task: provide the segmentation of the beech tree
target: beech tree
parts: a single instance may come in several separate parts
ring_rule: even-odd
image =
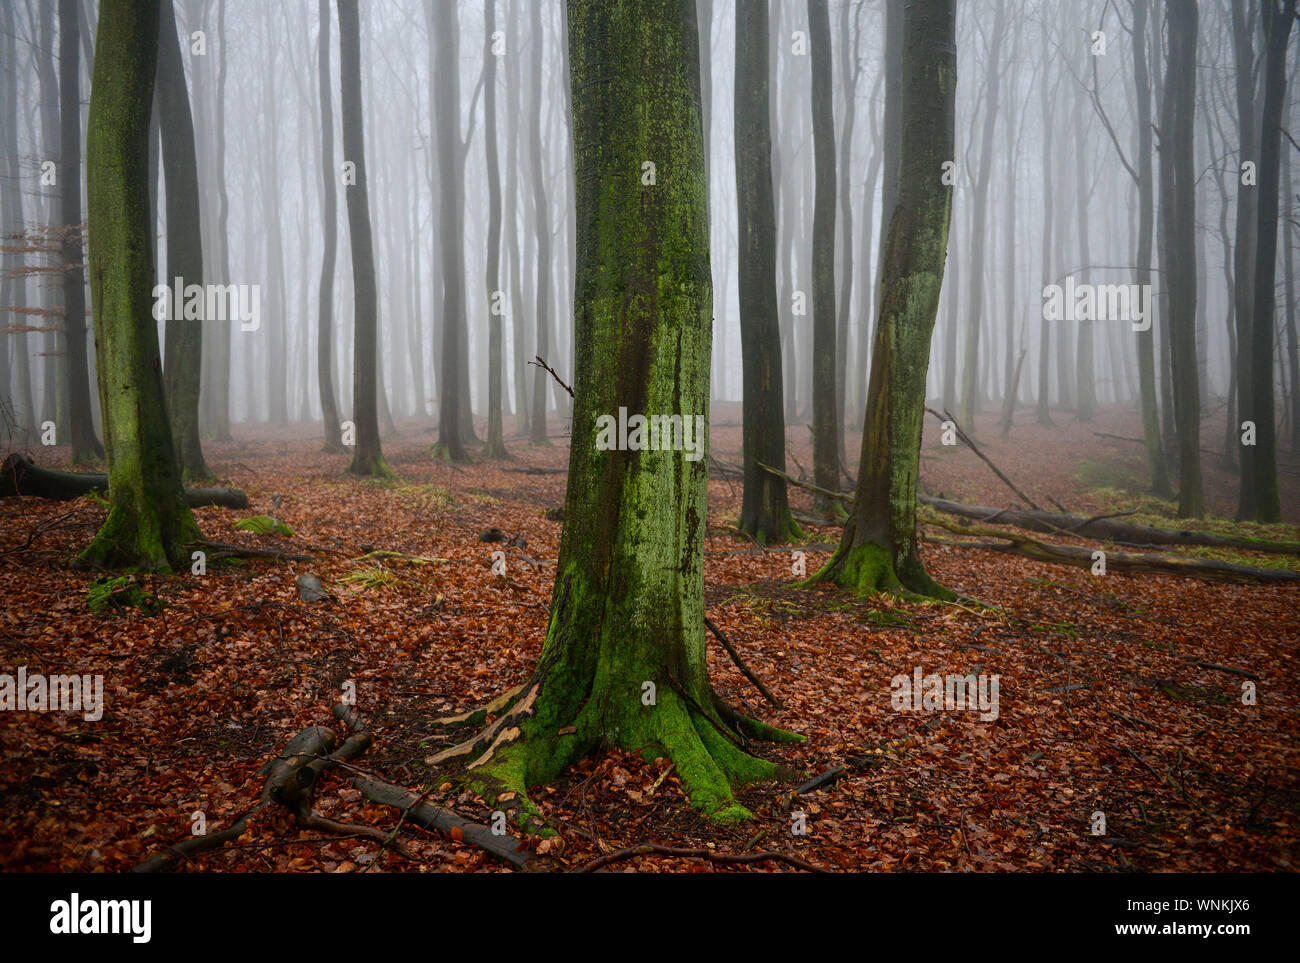
[[[357,0],[337,0],[339,24],[342,134],[345,163],[352,164],[352,177],[345,181],[346,200],[351,246],[354,299],[354,387],[353,418],[356,429],[356,445],[348,472],[364,476],[389,476],[393,475],[382,454],[378,421],[378,332],[376,279],[365,166],[363,113],[361,90],[360,38]]]
[[[485,8],[484,76],[484,125],[489,201],[488,245],[485,276],[485,284],[489,317],[488,430],[484,454],[494,458],[512,458],[504,444],[502,418],[502,322],[496,300],[501,289],[500,278],[502,216],[501,187],[497,145],[496,92],[496,55],[492,49],[495,29],[495,0],[487,0]]]
[[[166,262],[168,278],[181,277],[183,287],[204,284],[204,274],[198,175],[193,124],[172,0],[162,0],[160,7],[160,35],[158,57],[157,101],[162,143],[162,165],[166,188]],[[176,451],[184,480],[201,480],[213,477],[203,457],[199,434],[199,402],[202,349],[202,321],[185,318],[182,304],[174,304],[165,324],[164,363],[164,382]]]
[[[785,426],[782,395],[782,365],[776,285],[776,233],[769,98],[769,17],[767,0],[738,0],[736,11],[736,72],[734,92],[734,137],[738,223],[739,294],[743,384],[743,454],[744,486],[740,528],[761,544],[777,544],[802,533],[790,514],[785,480],[762,466],[785,470]]]
[[[650,0],[637,4],[569,0],[568,12],[574,111],[577,230],[575,403],[563,534],[546,640],[533,678],[494,707],[501,717],[474,737],[431,758],[434,765],[467,758],[469,785],[499,805],[522,804],[526,825],[536,813],[524,794],[603,743],[671,758],[693,804],[720,823],[751,817],[733,798],[732,786],[778,775],[778,767],[739,748],[740,736],[786,740],[798,738],[747,718],[721,700],[710,686],[705,655],[702,551],[706,517],[707,460],[687,460],[685,451],[608,451],[597,448],[597,418],[620,410],[694,417],[708,413],[712,313],[696,19],[692,0]],[[656,163],[656,184],[642,184],[642,163]]]
[[[951,189],[941,182],[942,164],[953,157],[956,73],[954,0],[919,0],[904,5],[902,28],[901,139],[898,196],[885,243],[880,310],[875,332],[856,496],[840,542],[828,562],[809,582],[832,581],[858,593],[902,589],[928,595],[951,595],[927,574],[918,554],[916,528],[916,493],[930,345],[943,277],[951,207]]]
[[[110,510],[98,534],[78,558],[82,564],[107,568],[161,570],[190,565],[187,548],[200,534],[186,501],[166,410],[156,327],[152,311],[154,276],[152,232],[149,216],[148,141],[160,22],[159,3],[143,0],[101,0],[87,134],[87,171],[89,263],[100,397],[104,419]]]
[[[336,186],[338,178],[334,158],[334,126],[330,80],[330,13],[328,0],[319,0],[318,79],[321,124],[322,204],[324,249],[319,287],[319,311],[317,361],[317,377],[324,424],[324,451],[329,452],[342,452],[341,427],[333,380],[333,294],[337,244],[337,209]]]
[[[63,273],[65,365],[70,436],[74,464],[104,457],[104,449],[95,435],[91,412],[85,317],[85,281],[81,232],[81,146],[79,12],[78,0],[59,0],[59,87],[60,155],[58,169],[63,224],[60,251]]]

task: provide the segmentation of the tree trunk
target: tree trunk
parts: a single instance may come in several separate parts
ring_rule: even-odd
[[[537,246],[535,316],[536,335],[535,354],[545,358],[548,352],[551,263],[551,236],[548,202],[545,191],[544,167],[545,157],[541,136],[543,33],[541,25],[541,3],[530,3],[531,13],[531,36],[535,38],[530,63],[529,88],[532,92],[529,114],[529,139],[532,155],[531,173]],[[532,402],[530,409],[530,440],[535,445],[548,445],[546,391],[550,375],[540,367],[535,369]]]
[[[1200,397],[1196,363],[1195,186],[1193,128],[1196,84],[1195,65],[1198,12],[1196,0],[1168,0],[1168,52],[1161,115],[1161,231],[1165,256],[1164,277],[1169,313],[1166,320],[1171,354],[1179,468],[1179,517],[1200,517],[1204,512],[1199,453]]]
[[[769,65],[769,17],[767,0],[741,0],[736,13],[734,109],[734,138],[738,224],[738,287],[742,349],[744,489],[739,527],[761,544],[781,544],[800,531],[790,514],[785,480],[760,467],[760,463],[785,470],[785,425],[782,404],[782,364],[776,288],[776,235],[771,152]]]
[[[905,6],[903,24],[902,140],[898,203],[888,233],[882,279],[882,308],[876,331],[856,498],[840,544],[824,568],[810,581],[831,580],[860,594],[883,589],[905,589],[929,595],[948,595],[926,573],[917,550],[916,493],[929,352],[944,270],[952,192],[937,176],[944,162],[953,158],[956,69],[954,0],[931,0]]]
[[[1250,408],[1242,408],[1242,417],[1256,422],[1256,442],[1244,459],[1253,462],[1254,520],[1269,523],[1280,521],[1281,514],[1276,461],[1276,427],[1274,419],[1274,342],[1276,295],[1275,289],[1281,153],[1281,128],[1287,92],[1287,48],[1297,9],[1297,0],[1262,0],[1265,42],[1264,95],[1260,130],[1257,229],[1251,344]],[[1238,284],[1249,284],[1251,279],[1238,275]]]
[[[161,570],[189,566],[187,546],[201,536],[186,502],[166,411],[152,298],[154,280],[152,232],[148,212],[148,137],[159,33],[158,5],[125,0],[101,0],[87,137],[90,273],[101,404],[104,417],[110,499],[109,514],[95,538],[78,558],[84,564],[101,567]]]
[[[378,333],[376,281],[367,187],[361,82],[358,0],[336,0],[339,22],[342,137],[345,162],[355,163],[355,182],[346,187],[346,201],[351,245],[354,303],[354,385],[353,418],[356,429],[356,445],[348,471],[355,475],[390,477],[392,473],[383,457],[379,435],[378,386]]]
[[[79,37],[78,0],[59,0],[60,150],[58,178],[61,191],[62,227],[60,258],[63,269],[65,365],[68,416],[73,462],[77,464],[104,457],[104,450],[95,435],[91,412],[85,317],[85,281],[81,232],[81,139]]]
[[[476,756],[467,773],[472,789],[493,800],[521,799],[527,818],[537,814],[524,794],[602,744],[670,758],[692,803],[721,824],[751,817],[732,795],[732,785],[773,777],[778,768],[739,749],[740,734],[792,738],[744,717],[714,696],[705,657],[702,543],[705,528],[707,461],[686,459],[687,451],[603,451],[597,445],[597,418],[620,409],[700,417],[707,413],[712,314],[696,25],[692,0],[650,0],[633,6],[594,0],[570,0],[568,6],[575,116],[577,247],[575,410],[566,515],[547,637],[536,673],[498,722],[459,747],[434,756],[432,762]],[[641,164],[653,158],[661,174],[654,186],[641,184]]]
[[[318,71],[321,133],[322,195],[324,247],[319,288],[319,307],[317,361],[318,390],[322,408],[324,425],[324,452],[339,453],[345,450],[341,440],[341,426],[333,379],[334,278],[337,256],[337,176],[334,157],[334,122],[331,91],[330,12],[328,0],[319,0]]]
[[[190,285],[204,285],[204,275],[198,176],[193,125],[172,0],[161,0],[157,87],[159,122],[162,138],[162,164],[166,186],[167,270],[169,279],[179,278],[182,291]],[[201,449],[198,418],[203,320],[186,318],[182,303],[172,303],[172,311],[165,324],[164,383],[177,458],[185,481],[212,478]],[[209,324],[225,323],[211,318]]]
[[[812,112],[815,176],[815,195],[812,228],[812,289],[813,331],[812,374],[814,482],[820,487],[832,490],[838,485],[841,473],[836,435],[844,430],[836,418],[835,357],[837,352],[835,298],[835,237],[836,193],[832,55],[827,0],[807,0],[812,86]],[[818,511],[831,510],[833,504],[819,494],[816,498]]]
[[[485,455],[495,458],[511,458],[503,439],[502,412],[502,313],[506,305],[497,303],[501,287],[499,274],[502,226],[500,177],[497,148],[496,113],[496,73],[497,57],[491,50],[495,28],[495,0],[487,0],[485,11],[485,35],[484,126],[489,202],[488,244],[485,276],[486,299],[489,315],[488,427]]]

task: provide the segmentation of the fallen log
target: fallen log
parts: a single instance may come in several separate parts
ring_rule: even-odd
[[[104,473],[83,473],[41,468],[20,454],[12,453],[0,465],[0,497],[33,496],[62,501],[75,499],[96,490],[105,493],[109,491],[108,475]],[[189,507],[217,506],[235,509],[244,509],[249,507],[248,497],[242,490],[229,488],[204,488],[186,487],[185,492]]]
[[[1106,551],[1105,556],[1106,571],[1196,578],[1209,581],[1222,581],[1242,584],[1300,582],[1300,572],[1284,569],[1257,568],[1219,561],[1150,554]],[[942,544],[954,547],[995,551],[1019,555],[1037,561],[1086,569],[1091,569],[1094,563],[1092,548],[1044,543],[1029,537],[978,526],[948,523],[935,516],[918,520],[958,534],[975,535],[1003,540],[998,542],[968,542],[943,540]]]
[[[1300,543],[1277,542],[1261,539],[1236,538],[1187,529],[1175,530],[1118,521],[1113,517],[1095,516],[1090,518],[1071,514],[1055,514],[1039,510],[1003,509],[969,504],[918,494],[918,502],[948,514],[987,524],[1005,525],[1045,533],[1066,533],[1133,545],[1181,545],[1225,548],[1300,556]]]
[[[465,819],[457,814],[425,802],[419,797],[398,786],[368,777],[357,776],[351,785],[370,801],[402,810],[406,818],[420,825],[446,834],[457,840],[463,840],[480,848],[520,869],[524,868],[533,854],[520,843],[518,839],[509,835],[495,835],[487,826]]]

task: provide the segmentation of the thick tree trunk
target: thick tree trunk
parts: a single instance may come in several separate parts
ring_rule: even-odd
[[[157,83],[159,123],[162,137],[162,164],[166,186],[167,268],[169,278],[181,278],[181,288],[205,284],[197,164],[192,118],[172,1],[162,0],[160,7],[160,28]],[[201,449],[198,416],[202,343],[202,320],[184,318],[183,304],[174,304],[165,325],[164,383],[176,452],[184,481],[212,478]],[[210,324],[226,323],[211,318]]]
[[[81,231],[81,134],[78,0],[59,0],[60,150],[58,177],[61,194],[62,225],[60,255],[63,278],[65,365],[68,423],[74,464],[104,457],[104,450],[95,435],[91,410],[85,315],[85,280]]]
[[[840,543],[828,563],[811,581],[830,580],[860,593],[889,588],[938,595],[947,593],[926,574],[917,550],[916,491],[930,346],[944,270],[952,192],[936,175],[953,155],[956,68],[954,0],[932,0],[905,6],[903,24],[902,135],[899,198],[886,242],[880,319],[875,334],[868,403],[854,507]]]
[[[351,247],[354,301],[354,387],[353,418],[356,429],[356,445],[348,472],[364,476],[392,476],[381,450],[378,417],[378,333],[376,281],[367,187],[361,82],[358,0],[337,0],[340,37],[340,65],[343,159],[354,164],[355,183],[345,187]]]
[[[782,364],[776,288],[776,235],[771,154],[768,0],[739,0],[736,17],[736,73],[734,89],[734,134],[738,230],[739,296],[743,383],[744,493],[739,527],[761,544],[780,544],[799,531],[790,514],[785,480],[759,467],[762,463],[785,470],[785,425],[782,404]]]
[[[101,404],[104,417],[111,508],[99,533],[79,557],[84,564],[108,568],[168,569],[189,566],[186,546],[201,536],[186,502],[166,411],[152,298],[154,282],[152,231],[148,216],[148,136],[159,32],[159,6],[127,0],[103,0],[100,7],[87,139],[90,273]]]
[[[693,804],[719,823],[751,816],[732,796],[733,784],[776,776],[778,768],[739,749],[739,734],[791,738],[745,718],[716,699],[709,682],[705,653],[702,553],[706,508],[707,461],[684,451],[601,450],[597,419],[626,407],[634,413],[678,414],[693,420],[707,415],[712,315],[696,26],[692,0],[650,0],[636,5],[574,0],[568,6],[575,112],[577,250],[575,410],[566,515],[547,637],[535,677],[513,697],[513,706],[478,736],[430,761],[474,757],[467,774],[474,790],[499,801],[523,798],[525,813],[536,815],[524,794],[602,743],[670,757]],[[662,175],[654,186],[641,184],[641,164],[653,157]]]

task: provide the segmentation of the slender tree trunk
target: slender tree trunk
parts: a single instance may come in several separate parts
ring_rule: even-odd
[[[338,453],[345,450],[341,440],[341,423],[334,389],[333,374],[334,280],[337,253],[337,184],[339,180],[334,157],[334,121],[331,90],[330,12],[328,0],[319,0],[318,73],[321,126],[322,204],[324,247],[319,287],[319,306],[317,360],[318,389],[324,420],[324,452]]]
[[[1264,0],[1261,5],[1265,38],[1264,93],[1260,130],[1257,231],[1252,324],[1250,407],[1242,409],[1242,417],[1256,422],[1256,444],[1247,451],[1253,466],[1255,493],[1253,520],[1270,523],[1280,521],[1281,513],[1276,460],[1276,426],[1274,418],[1274,340],[1276,308],[1276,266],[1283,111],[1287,97],[1287,49],[1297,10],[1297,0]]]
[[[497,148],[496,111],[496,86],[497,58],[492,49],[495,26],[495,0],[486,0],[484,53],[485,61],[484,104],[484,126],[489,202],[488,242],[485,275],[486,301],[489,316],[488,429],[485,455],[495,458],[511,458],[503,439],[502,412],[502,314],[505,307],[499,273],[502,223],[500,177]]]
[[[197,164],[193,125],[172,0],[161,0],[157,90],[160,131],[162,136],[162,163],[166,186],[166,261],[169,278],[182,278],[180,288],[205,284]],[[202,342],[202,319],[187,317],[182,303],[174,303],[165,324],[164,383],[175,446],[183,481],[200,481],[212,478],[200,445],[198,414]]]
[[[110,496],[109,514],[92,543],[78,556],[81,564],[106,568],[177,569],[191,564],[187,548],[200,534],[186,501],[167,416],[152,299],[154,276],[152,229],[148,217],[148,136],[159,32],[159,5],[131,0],[101,0],[87,139],[90,270],[100,394],[104,420]]]
[[[738,286],[742,348],[744,485],[740,528],[761,544],[780,544],[800,531],[790,514],[785,480],[759,466],[764,465],[785,471],[785,425],[782,404],[782,365],[776,287],[776,234],[771,155],[768,0],[738,0],[736,19],[736,74],[734,88],[734,138],[738,224]]]
[[[1193,131],[1196,81],[1196,49],[1198,9],[1196,0],[1167,0],[1168,56],[1161,116],[1161,218],[1162,248],[1168,255],[1163,269],[1169,307],[1167,323],[1173,367],[1173,385],[1179,464],[1179,517],[1200,517],[1204,512],[1199,454],[1200,398],[1196,364],[1195,183]]]
[[[823,489],[836,491],[841,475],[836,435],[844,430],[836,418],[835,373],[836,338],[835,291],[835,223],[836,193],[832,55],[827,0],[807,0],[812,78],[812,110],[815,174],[815,194],[812,230],[812,293],[813,327],[812,377],[814,482]],[[815,499],[820,510],[829,510],[833,506],[819,493]]]
[[[376,281],[367,187],[361,83],[360,30],[357,0],[336,0],[339,23],[342,132],[344,160],[354,164],[355,182],[345,188],[351,246],[354,299],[354,385],[353,418],[356,429],[356,445],[348,472],[364,476],[392,476],[382,453],[379,431],[378,391],[378,333]]]
[[[537,243],[536,304],[536,354],[546,359],[548,348],[551,265],[551,235],[548,203],[545,191],[544,167],[545,157],[541,136],[543,34],[541,26],[541,4],[531,3],[531,35],[534,39],[530,68],[529,88],[532,92],[529,114],[529,139],[533,157],[531,170]],[[549,445],[547,434],[546,393],[549,374],[539,367],[534,370],[533,398],[530,415],[530,440],[535,445]]]
[[[919,556],[916,529],[916,492],[929,353],[942,282],[953,193],[936,175],[953,156],[956,78],[955,0],[929,0],[904,6],[901,116],[903,120],[898,201],[888,234],[882,279],[882,306],[873,353],[868,406],[854,507],[838,548],[813,581],[830,580],[859,593],[894,587],[932,595],[950,595],[928,576]]]

